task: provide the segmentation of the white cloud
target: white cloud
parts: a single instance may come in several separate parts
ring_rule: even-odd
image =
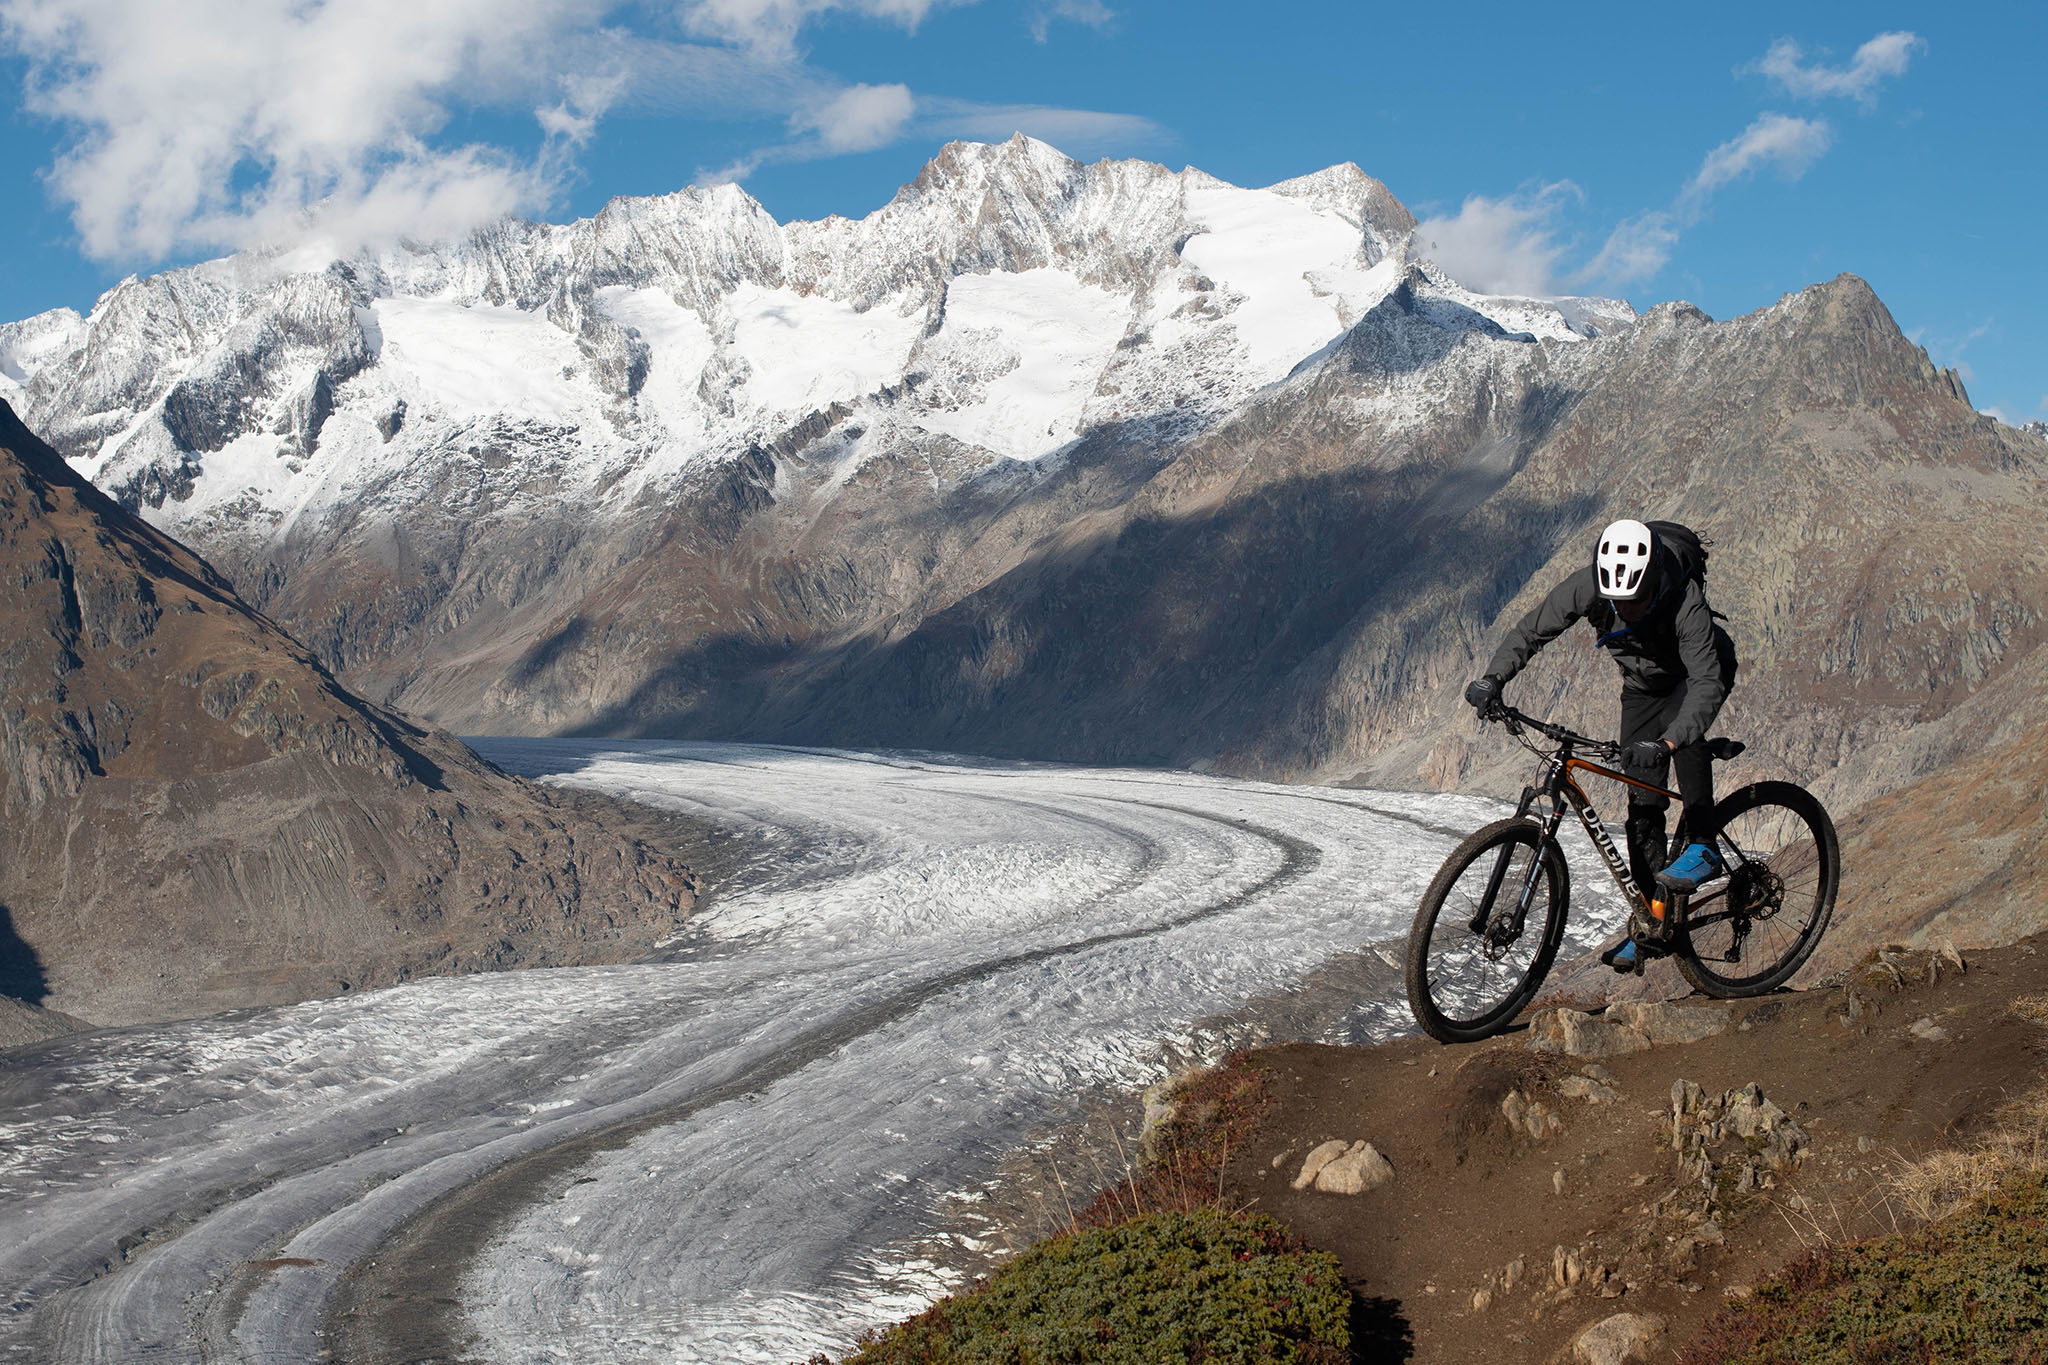
[[[1967,385],[1977,382],[1977,373],[1964,355],[1972,344],[1993,332],[1996,318],[1988,317],[1983,322],[1962,333],[1930,332],[1924,326],[1908,334],[1908,339],[1924,345],[1935,364],[1953,369]]]
[[[558,200],[575,156],[615,109],[788,122],[793,141],[743,158],[725,173],[735,179],[763,163],[866,151],[940,124],[1004,122],[1028,112],[1034,133],[1154,130],[1147,121],[1083,111],[1001,110],[954,100],[926,103],[902,85],[845,85],[795,54],[803,24],[829,11],[915,28],[933,10],[975,0],[676,0],[680,31],[710,41],[662,41],[614,21],[646,7],[626,0],[92,0],[0,0],[0,45],[27,58],[26,106],[74,135],[46,177],[69,206],[84,251],[102,260],[156,260],[182,251],[317,240],[341,250],[401,237],[447,237],[506,213],[543,211]],[[438,136],[461,114],[483,109],[532,111],[540,147],[520,153],[486,143],[448,146]],[[1086,22],[1095,0],[1059,0],[1058,9]]]
[[[1542,296],[1555,292],[1558,265],[1568,248],[1557,239],[1559,211],[1566,202],[1580,197],[1576,185],[1559,181],[1519,195],[1498,198],[1476,195],[1468,197],[1455,215],[1431,217],[1419,223],[1413,235],[1414,250],[1435,262],[1465,286],[1482,292]]]
[[[1682,200],[1701,201],[1725,185],[1765,165],[1774,165],[1786,179],[1797,179],[1832,145],[1833,133],[1826,121],[1800,119],[1775,113],[1764,113],[1741,134],[1710,151],[1683,193]]]
[[[1053,23],[1062,20],[1097,29],[1105,29],[1114,22],[1115,14],[1102,0],[1050,0],[1049,4],[1041,2],[1031,16],[1030,27],[1035,40],[1042,44],[1047,41]]]
[[[847,87],[817,108],[791,117],[792,131],[815,134],[821,151],[830,154],[866,151],[888,145],[901,135],[916,109],[916,102],[908,87],[898,84],[876,86],[859,84]]]
[[[1925,41],[1910,31],[1884,31],[1861,45],[1846,68],[1803,64],[1804,49],[1791,37],[1778,39],[1751,68],[1777,82],[1787,92],[1803,98],[1848,97],[1867,105],[1874,102],[1876,85],[1885,78],[1904,75],[1914,52],[1925,49]]]
[[[765,165],[806,161],[851,152],[872,150],[909,136],[934,141],[959,139],[999,142],[1021,132],[1077,156],[1104,155],[1171,141],[1164,128],[1141,116],[1046,106],[992,105],[944,97],[913,96],[904,86],[853,86],[814,108],[789,120],[793,138],[784,144],[757,149],[722,167],[697,171],[699,183],[742,182]]]
[[[159,257],[188,246],[244,245],[312,215],[329,231],[417,234],[542,203],[551,195],[552,149],[524,160],[489,146],[432,147],[426,140],[445,126],[456,106],[553,99],[539,116],[547,141],[582,142],[608,98],[602,72],[564,70],[554,59],[565,35],[594,29],[606,6],[596,0],[348,0],[183,0],[177,5],[103,0],[0,0],[0,34],[31,63],[26,99],[31,110],[70,125],[79,134],[49,172],[50,185],[69,202],[85,250],[99,258]]]
[[[686,28],[697,35],[736,44],[756,52],[783,58],[793,57],[798,34],[808,21],[827,12],[842,11],[898,23],[913,31],[932,10],[955,4],[969,4],[975,0],[683,0],[679,14]]]
[[[917,132],[938,138],[1001,141],[1019,132],[1049,143],[1070,154],[1082,157],[1131,152],[1139,148],[1160,145],[1172,139],[1154,120],[1136,115],[1038,105],[992,105],[963,100],[925,97],[919,101],[921,116]]]
[[[1573,278],[1579,281],[1599,281],[1611,286],[1624,286],[1643,282],[1655,276],[1669,260],[1679,238],[1679,226],[1669,211],[1650,211],[1622,222],[1614,228],[1593,260]]]

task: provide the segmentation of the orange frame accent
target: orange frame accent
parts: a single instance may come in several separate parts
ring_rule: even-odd
[[[1680,793],[1629,777],[1622,773],[1573,756],[1565,761],[1565,778],[1579,793],[1582,799],[1587,799],[1585,793],[1571,777],[1572,769],[1579,769],[1675,800],[1682,800]]]

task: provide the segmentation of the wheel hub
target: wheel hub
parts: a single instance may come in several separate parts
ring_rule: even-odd
[[[1751,860],[1744,863],[1734,870],[1730,878],[1729,898],[1739,915],[1750,920],[1769,919],[1782,908],[1785,894],[1783,881],[1766,863],[1759,860]]]

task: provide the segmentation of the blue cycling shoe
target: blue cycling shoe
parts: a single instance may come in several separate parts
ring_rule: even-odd
[[[1638,945],[1633,937],[1629,937],[1601,953],[1601,961],[1621,973],[1631,973],[1637,970],[1640,958]]]
[[[1673,891],[1690,892],[1709,880],[1725,875],[1726,867],[1713,845],[1694,841],[1687,845],[1671,864],[1656,875],[1657,884]]]

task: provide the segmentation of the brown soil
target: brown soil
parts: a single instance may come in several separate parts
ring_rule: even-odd
[[[1729,1012],[1729,1031],[1702,1041],[1591,1061],[1529,1052],[1526,1029],[1462,1049],[1413,1038],[1365,1049],[1295,1044],[1258,1053],[1271,1068],[1272,1105],[1256,1138],[1230,1163],[1229,1184],[1242,1200],[1285,1220],[1313,1244],[1337,1254],[1392,1342],[1383,1358],[1433,1362],[1540,1361],[1568,1355],[1575,1335],[1615,1312],[1655,1313],[1671,1323],[1660,1357],[1667,1360],[1715,1308],[1806,1248],[1892,1230],[1910,1222],[1885,1185],[1903,1162],[1964,1140],[2008,1100],[2042,1085],[2048,1030],[2010,1014],[2012,1000],[2048,989],[2048,955],[2032,940],[1970,955],[1966,974],[1921,955],[1904,961],[1904,983],[1874,965],[1812,990],[1723,1006],[1695,999],[1687,1007]],[[1746,1149],[1727,1151],[1718,1194],[1682,1177],[1672,1143],[1672,1088],[1686,1079],[1713,1095],[1755,1083],[1810,1136],[1802,1160],[1749,1194],[1732,1189]],[[1372,1141],[1397,1171],[1390,1185],[1356,1196],[1292,1190],[1291,1182],[1309,1150],[1332,1138]],[[1564,1126],[1539,1142],[1510,1129],[1501,1104],[1511,1089],[1556,1111]],[[1619,1097],[1605,1102],[1565,1096],[1559,1081],[1604,1066]],[[1583,1272],[1576,1287],[1559,1287],[1552,1271],[1560,1252],[1576,1253]],[[1948,1035],[1933,1042],[1912,1031],[1924,1019]],[[1698,1241],[1709,1215],[1726,1241]],[[1503,1270],[1519,1257],[1524,1273],[1506,1289]]]

